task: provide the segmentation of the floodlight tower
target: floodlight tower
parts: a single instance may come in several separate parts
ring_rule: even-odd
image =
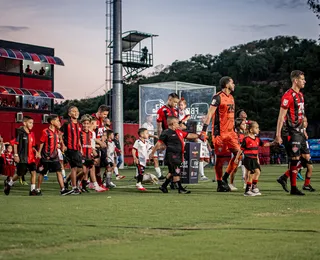
[[[122,148],[124,143],[123,129],[123,77],[122,70],[123,72],[122,59],[122,0],[113,0],[113,44],[114,42],[113,51],[113,57],[112,68],[113,72],[112,89],[112,123],[114,131],[115,132],[119,133],[119,140]]]

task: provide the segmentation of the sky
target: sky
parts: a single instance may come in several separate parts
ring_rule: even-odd
[[[154,39],[154,65],[164,64],[169,65],[176,60],[186,60],[197,54],[209,54],[217,55],[225,49],[255,40],[264,39],[281,35],[296,36],[300,38],[317,39],[319,32],[319,22],[314,14],[309,10],[305,0],[137,0],[122,0],[122,31],[136,30],[160,35]],[[106,7],[105,0],[16,0],[12,1],[0,0],[1,5],[0,28],[0,37],[4,40],[14,41],[55,48],[55,55],[64,60],[65,66],[55,66],[55,90],[63,94],[66,99],[93,97],[104,92],[106,58],[105,57],[105,17]]]

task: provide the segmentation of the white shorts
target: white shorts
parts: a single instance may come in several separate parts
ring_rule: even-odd
[[[65,160],[63,159],[63,155],[60,149],[58,149],[58,156],[60,161],[61,161]]]
[[[198,139],[198,143],[200,143],[200,158],[203,159],[210,159],[210,153],[207,145],[207,141],[205,142],[202,141]]]

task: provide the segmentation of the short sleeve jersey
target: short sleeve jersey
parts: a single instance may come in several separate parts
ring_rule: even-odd
[[[116,146],[114,142],[109,140],[107,144],[108,148],[107,146],[107,161],[110,162],[114,163],[115,158],[115,154]]]
[[[58,150],[59,138],[58,131],[53,131],[49,128],[47,128],[42,131],[42,135],[41,136],[40,141],[43,145],[42,151],[41,152],[41,156],[42,160],[47,161],[58,161],[59,159],[58,154]]]
[[[68,121],[64,123],[60,130],[62,133],[63,131],[63,137],[64,145],[68,148],[66,149],[75,150],[79,150],[80,138],[81,127],[79,123],[74,123],[70,121]]]
[[[86,131],[81,131],[80,134],[80,140],[82,152],[83,158],[90,160],[93,158],[92,137],[92,133],[91,131],[85,132]]]
[[[213,125],[213,129],[214,136],[224,135],[228,135],[229,133],[234,132],[234,126],[235,106],[234,99],[232,95],[230,94],[228,95],[221,91],[214,95],[211,102],[211,106],[213,106],[217,107],[216,113],[215,114],[212,119]]]
[[[281,107],[287,110],[287,113],[285,118],[286,126],[289,132],[293,132],[296,131],[300,132],[303,127],[303,120],[305,115],[304,102],[304,97],[302,93],[301,92],[297,92],[290,88],[290,89],[286,91],[281,100]]]
[[[147,160],[148,160],[148,156],[149,152],[152,147],[152,146],[148,140],[142,141],[144,140],[138,139],[134,142],[133,148],[135,151],[137,159],[138,157],[139,163],[140,165],[145,166],[146,166]]]
[[[178,109],[176,108],[172,108],[166,105],[163,105],[157,112],[157,122],[162,124],[162,130],[168,129],[167,119],[169,116],[173,116],[178,118]]]
[[[184,138],[186,138],[188,134],[189,133],[179,130],[180,129],[175,130],[169,129],[165,129],[161,134],[159,138],[159,141],[164,143],[166,146],[166,154],[182,154],[183,156],[184,150]]]
[[[185,108],[187,109],[181,110],[179,108],[178,112],[179,110],[179,121],[185,120],[189,115],[190,117],[190,112],[189,108]]]
[[[97,119],[97,123],[96,134],[97,138],[101,138],[103,134],[104,131],[106,131],[106,128],[102,119],[97,117],[98,116],[94,113],[93,115],[92,113],[92,117],[96,118]]]
[[[256,137],[254,139],[248,136],[245,136],[241,145],[241,149],[243,150],[245,157],[252,158],[257,158],[259,153],[259,146],[263,146],[264,143],[263,142],[260,138]]]
[[[35,157],[35,155],[33,149],[36,145],[35,138],[35,136],[33,132],[28,133],[22,128],[24,127],[21,127],[16,130],[17,134],[15,142],[18,146],[18,154],[20,159],[20,163],[28,163],[28,164],[36,162]]]
[[[14,164],[14,158],[13,153],[10,153],[6,151],[3,152],[1,156],[2,156],[4,160],[4,164],[6,165],[10,165],[13,166]]]

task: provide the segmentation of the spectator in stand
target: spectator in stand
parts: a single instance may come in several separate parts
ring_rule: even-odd
[[[39,109],[39,103],[37,101],[35,104],[35,109]]]
[[[4,107],[7,107],[8,106],[7,99],[4,99],[2,103],[3,108]]]
[[[45,76],[45,72],[46,72],[44,68],[42,66],[39,72],[39,75],[44,76]]]
[[[33,75],[39,75],[39,72],[36,70],[34,70],[33,73]]]
[[[31,70],[30,65],[27,65],[27,68],[25,69],[25,73],[31,75],[32,73],[32,68]]]

